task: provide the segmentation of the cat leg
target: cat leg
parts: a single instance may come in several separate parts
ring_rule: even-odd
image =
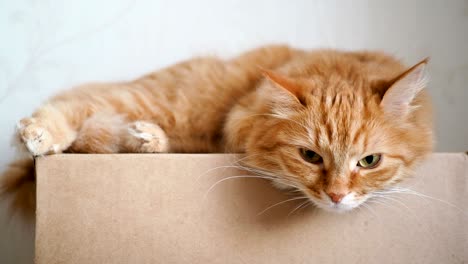
[[[127,130],[123,137],[122,148],[123,146],[122,152],[141,153],[154,153],[169,152],[169,142],[168,138],[166,134],[159,125],[150,122],[144,121],[136,121],[128,125]]]
[[[149,103],[140,102],[142,97],[137,92],[137,87],[133,90],[129,84],[87,84],[58,95],[53,98],[45,105],[40,107],[31,117],[23,119],[18,123],[18,136],[30,153],[36,156],[48,154],[60,153],[66,150],[81,152],[97,152],[102,153],[115,152],[114,143],[91,145],[85,146],[86,139],[98,140],[99,136],[93,132],[92,126],[96,126],[96,122],[88,122],[89,129],[83,129],[84,123],[94,115],[98,113],[105,113],[109,115],[120,114],[132,121],[138,120],[144,114],[155,117],[152,109],[148,107]],[[119,139],[119,152],[166,152],[169,148],[167,136],[161,128],[153,123],[140,121],[125,125],[120,131],[124,131],[120,134],[115,132],[117,130],[107,131],[101,125],[101,132],[114,136]],[[81,134],[80,144],[72,145],[77,138],[79,130]],[[161,118],[161,123],[171,118]],[[139,101],[134,98],[139,98]]]
[[[30,153],[36,156],[41,155],[59,153],[68,150],[77,137],[83,126],[84,122],[97,113],[117,113],[120,107],[125,104],[120,98],[124,97],[121,93],[126,90],[126,86],[122,86],[115,84],[86,84],[61,93],[51,99],[44,105],[38,108],[31,117],[22,119],[18,124],[17,134],[19,138]]]
[[[35,156],[50,154],[59,153],[68,148],[75,139],[77,134],[75,129],[70,126],[68,121],[62,113],[52,105],[45,105],[38,110],[32,117],[24,118],[17,123],[17,134],[19,138],[24,144],[31,154]]]
[[[144,121],[128,122],[122,115],[103,113],[99,113],[92,116],[84,122],[80,130],[76,139],[67,152],[80,153],[152,153],[167,152],[169,149],[168,140],[164,131],[156,124]]]
[[[107,113],[97,113],[84,121],[79,131],[76,139],[67,151],[67,152],[78,153],[98,153],[102,154],[107,153],[117,153],[121,152],[122,133],[126,133],[128,125],[127,121],[120,115]]]

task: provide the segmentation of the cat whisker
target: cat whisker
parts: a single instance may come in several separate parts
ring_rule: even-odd
[[[303,193],[303,191],[301,189],[297,188],[295,189],[289,190],[288,193]]]
[[[370,202],[366,202],[366,205],[370,207],[371,206],[374,204],[377,205],[382,205],[386,207],[385,211],[386,210],[392,210],[398,213],[400,217],[401,215],[405,216],[405,215],[399,207],[386,202],[381,202],[383,201],[378,202],[374,201],[368,201]],[[382,222],[380,218],[381,217],[377,217],[377,213],[372,214],[376,217],[381,224]],[[368,209],[370,212],[370,209],[369,208],[365,208]]]
[[[206,171],[202,174],[197,177],[197,181],[198,181],[207,174],[213,171],[220,169],[225,169],[229,168],[241,170],[249,172],[255,174],[256,176],[267,177],[271,180],[280,179],[287,182],[288,183],[282,183],[288,186],[292,187],[296,189],[298,187],[295,185],[295,181],[291,180],[284,176],[280,176],[270,173],[269,173],[248,167],[247,167],[240,165],[227,165],[225,166],[221,166],[210,169]]]
[[[242,170],[252,171],[252,168],[241,165],[240,162],[250,157],[260,155],[258,152],[257,154],[253,154],[245,156],[232,162],[231,165],[220,166],[212,168],[199,175],[197,178],[197,181],[199,181],[202,177],[211,172],[216,170],[230,168]]]
[[[292,184],[292,185],[285,184],[287,185],[296,188],[300,188],[296,186],[295,185],[297,180],[294,177],[282,174],[277,174],[264,171],[260,169],[257,169],[249,167],[244,169],[259,176],[265,176],[272,177],[276,179],[280,179]]]
[[[420,198],[424,198],[427,202],[427,199],[434,200],[432,201],[437,201],[450,206],[456,209],[462,214],[466,216],[468,216],[468,214],[462,210],[462,209],[455,205],[447,201],[434,197],[424,194],[414,190],[408,188],[398,187],[393,187],[389,189],[388,193],[409,194],[414,195],[419,197]],[[438,240],[434,237],[434,234],[430,228],[427,225],[423,228],[426,230],[429,237],[433,242]],[[418,221],[421,226],[425,226],[424,225],[425,222],[420,219],[417,215],[413,214],[413,215]],[[452,250],[448,248],[449,252],[451,252],[455,257],[456,253],[455,255]]]
[[[400,209],[398,207],[393,205],[389,203],[387,203],[381,200],[371,199],[373,200],[369,200],[365,202],[368,203],[370,203],[379,204],[387,207],[390,208],[398,210]]]
[[[407,194],[416,196],[423,199],[429,200],[436,201],[449,206],[458,210],[459,212],[468,217],[468,212],[466,212],[461,208],[454,204],[439,198],[433,197],[419,192],[408,188],[398,187],[392,187],[387,190],[379,192],[375,192],[377,193],[384,194],[396,193],[401,194]]]
[[[288,199],[282,201],[269,206],[257,214],[257,216],[259,216],[263,214],[267,211],[275,207],[285,203],[297,200],[305,199],[309,199],[307,197],[303,196],[299,197],[295,197],[290,199]]]
[[[404,207],[408,210],[409,214],[411,214],[414,219],[416,219],[417,223],[422,226],[424,225],[424,221],[416,214],[415,214],[413,210],[412,210],[401,201],[399,200],[395,197],[389,197],[389,194],[379,194],[381,195],[377,195],[377,197],[383,198],[388,200],[396,202]],[[429,229],[425,228],[430,235],[432,237],[431,231]],[[408,216],[405,214],[403,214],[403,216]],[[385,204],[382,200],[381,202],[384,204]]]
[[[233,162],[233,164],[239,164],[240,166],[241,161],[245,160],[254,156],[257,156],[261,154],[259,153],[255,153],[257,154],[252,154],[245,156],[244,156],[241,158]]]
[[[198,181],[203,177],[211,172],[221,169],[227,169],[229,168],[241,170],[245,170],[247,169],[241,166],[235,165],[226,165],[224,166],[220,166],[213,168],[210,169],[201,174],[197,177],[197,181]]]
[[[252,170],[261,175],[266,175],[273,176],[278,178],[290,180],[288,181],[292,182],[296,182],[297,180],[297,176],[288,174],[280,171],[281,172],[269,172],[261,169],[255,168]]]
[[[376,216],[376,220],[377,218],[380,223],[381,221],[380,219],[373,209],[370,209],[372,208],[368,205],[364,203],[363,203],[357,208],[366,208],[375,218]]]
[[[377,195],[374,196],[377,197],[378,197],[389,200],[390,201],[392,201],[399,204],[405,208],[410,212],[414,211],[406,205],[406,204],[399,200],[393,197],[389,197],[389,195],[381,195],[377,194]]]
[[[247,178],[255,178],[262,179],[273,180],[276,178],[270,177],[261,176],[249,175],[236,175],[234,176],[230,176],[217,181],[213,184],[211,186],[204,195],[203,197],[204,201],[208,195],[215,187],[224,182],[228,180],[234,179]]]
[[[302,208],[304,208],[308,206],[310,202],[311,201],[307,200],[306,201],[300,204],[295,208],[288,214],[288,217],[292,215],[294,212],[298,211]]]
[[[271,173],[264,171],[256,169],[253,169],[249,167],[244,169],[253,174],[259,176],[271,177],[273,179],[285,181],[285,182],[282,183],[295,189],[299,189],[298,185],[297,187],[296,184],[297,183],[296,180],[292,177]]]

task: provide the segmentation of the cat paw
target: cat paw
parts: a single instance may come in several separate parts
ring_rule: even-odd
[[[169,148],[168,139],[165,133],[158,125],[142,121],[138,121],[131,124],[128,129],[129,134],[133,137],[133,141],[131,145],[133,145],[132,150],[136,152],[147,153],[154,153],[167,152]]]
[[[19,136],[21,140],[29,151],[29,152],[35,156],[57,153],[59,150],[59,144],[53,144],[52,136],[48,130],[44,127],[39,124],[35,118],[25,118],[20,121],[17,125],[17,129]]]

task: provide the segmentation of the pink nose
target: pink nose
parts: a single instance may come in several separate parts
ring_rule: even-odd
[[[343,193],[330,193],[332,192],[326,194],[331,198],[331,200],[335,203],[339,203],[343,198],[344,197],[347,195]]]

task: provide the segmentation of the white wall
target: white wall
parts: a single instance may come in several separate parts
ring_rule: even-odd
[[[429,89],[433,96],[435,104],[437,124],[438,151],[468,151],[468,111],[465,105],[468,99],[468,1],[430,1],[426,0],[410,1],[310,1],[204,1],[66,0],[17,1],[0,0],[0,165],[4,166],[12,158],[13,152],[9,144],[15,122],[20,118],[27,115],[46,98],[60,90],[82,82],[94,80],[121,80],[131,78],[196,54],[217,54],[228,56],[251,47],[266,43],[281,42],[305,48],[332,47],[351,49],[384,49],[409,63],[414,63],[427,56],[431,56],[430,72],[432,77]],[[20,232],[4,216],[4,210],[0,208],[0,263],[30,263],[33,255],[31,231]]]

